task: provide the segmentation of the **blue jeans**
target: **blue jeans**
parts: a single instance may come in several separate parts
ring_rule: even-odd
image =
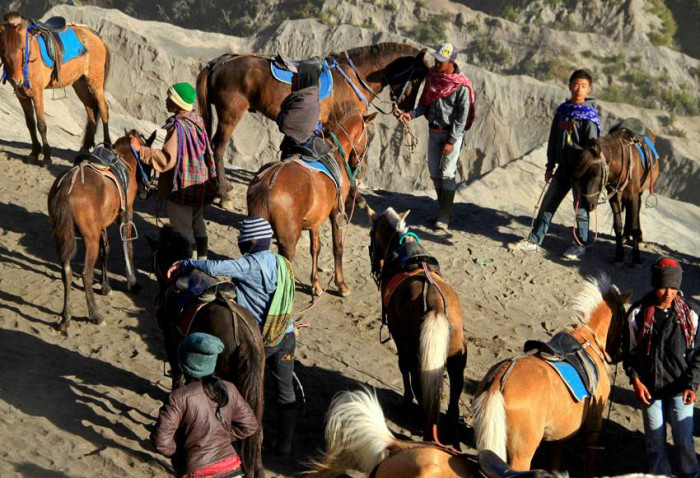
[[[572,184],[569,172],[558,166],[551,180],[542,202],[531,232],[529,236],[529,240],[536,244],[541,245],[551,224],[554,215],[559,206],[568,193],[572,188]],[[589,222],[589,212],[584,208],[579,208],[576,212],[576,230],[578,239],[583,244],[588,244]],[[576,207],[576,194],[574,194],[574,210]]]
[[[672,471],[666,448],[666,419],[670,422],[674,442],[678,450],[678,464],[677,477],[697,477],[699,469],[695,451],[693,433],[694,425],[693,414],[694,408],[692,404],[688,405],[684,404],[680,395],[675,397],[655,400],[647,407],[643,407],[646,451],[649,468],[649,473],[671,476]]]

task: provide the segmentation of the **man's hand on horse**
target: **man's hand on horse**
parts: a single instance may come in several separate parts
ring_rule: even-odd
[[[449,143],[445,143],[442,150],[442,155],[448,155],[452,153],[454,148],[454,145]]]
[[[633,382],[633,386],[635,394],[638,400],[643,404],[648,406],[651,405],[652,398],[646,386],[638,379],[640,378],[635,378]]]
[[[545,182],[548,184],[553,176],[553,170],[549,170],[548,168],[545,173]]]
[[[166,274],[167,279],[169,280],[173,280],[179,276],[182,272],[181,267],[181,262],[179,261],[173,264],[168,270]]]
[[[138,153],[141,151],[141,147],[142,147],[141,143],[139,139],[133,136],[131,136],[130,140],[132,148]]]

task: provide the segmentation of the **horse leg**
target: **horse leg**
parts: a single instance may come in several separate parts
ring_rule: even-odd
[[[103,229],[101,233],[100,244],[100,253],[102,265],[101,295],[107,295],[111,293],[111,288],[109,284],[108,271],[108,267],[107,267],[109,251],[109,245],[107,233],[107,229]]]
[[[318,268],[318,258],[320,250],[320,235],[318,229],[310,229],[309,232],[310,241],[311,269],[311,275],[310,280],[312,291],[312,296],[317,297],[321,295],[323,291],[323,289],[320,282]]]
[[[47,134],[47,127],[45,117],[43,99],[43,90],[34,97],[34,107],[36,112],[37,128],[40,134],[42,141],[43,164],[45,167],[52,164],[51,155],[51,148],[48,142],[46,132]]]
[[[616,242],[615,261],[617,264],[621,264],[624,260],[623,231],[622,208],[620,193],[619,193],[610,198],[610,204],[613,214],[614,229]]]
[[[229,193],[230,187],[225,174],[225,152],[237,124],[240,120],[243,113],[249,108],[249,103],[242,97],[238,97],[224,106],[229,111],[220,111],[224,108],[217,108],[217,114],[218,120],[217,129],[212,140],[212,145],[215,158],[218,188],[217,195],[221,201],[221,207],[228,210],[233,209],[233,203]]]
[[[141,287],[136,278],[133,257],[133,246],[132,235],[133,223],[127,224],[126,223],[126,217],[129,217],[124,213],[122,213],[121,222],[122,225],[126,224],[125,229],[125,237],[122,239],[126,265],[127,281],[127,288],[130,292],[137,293],[140,291]],[[129,214],[133,216],[133,211]]]
[[[81,77],[73,83],[73,87],[78,97],[83,104],[85,108],[87,116],[87,122],[81,147],[81,150],[87,151],[94,146],[94,139],[97,123],[98,106],[93,93],[91,90],[86,77]]]
[[[99,236],[95,236],[88,234],[83,234],[85,249],[85,255],[84,266],[82,274],[83,285],[85,290],[86,298],[88,309],[88,317],[91,322],[101,325],[104,321],[98,310],[95,300],[93,290],[94,268],[99,252],[99,244],[100,240]]]
[[[31,98],[22,98],[18,96],[22,108],[25,116],[25,121],[31,137],[32,145],[32,149],[28,159],[30,163],[38,162],[38,156],[41,150],[41,145],[37,138],[35,115]]]
[[[561,470],[561,466],[563,453],[564,445],[563,441],[559,440],[560,441],[553,441],[549,443],[550,449],[550,470],[555,471]]]
[[[641,193],[637,197],[633,198],[631,206],[632,228],[633,265],[640,265],[642,264],[640,249],[640,243],[642,239],[642,235],[640,218],[641,200]]]
[[[402,375],[404,391],[402,404],[406,409],[412,405],[414,396],[411,384],[407,353],[400,348],[398,352],[399,362],[399,368]]]
[[[335,283],[342,297],[346,297],[350,294],[350,290],[344,279],[342,261],[344,249],[342,234],[339,226],[337,222],[337,218],[338,212],[336,207],[334,207],[331,212],[330,220],[332,229],[333,251],[334,259]]]
[[[449,403],[446,416],[447,420],[447,427],[443,427],[446,432],[444,439],[447,443],[452,443],[456,449],[460,449],[459,441],[457,432],[459,417],[459,402],[464,385],[464,371],[466,367],[467,359],[466,346],[464,352],[448,357],[446,364],[447,374],[448,372],[450,390],[449,395]]]
[[[72,317],[70,302],[70,293],[72,285],[72,268],[71,268],[70,259],[64,263],[61,272],[64,288],[64,304],[62,312],[62,319],[59,325],[59,330],[65,334]]]
[[[103,142],[107,147],[111,147],[111,141],[109,133],[109,108],[104,95],[104,84],[106,81],[106,68],[100,82],[100,79],[96,77],[88,77],[88,83],[89,89],[92,93],[93,97],[93,101],[97,104],[101,121],[103,126]],[[93,137],[93,143],[94,141],[94,135]]]

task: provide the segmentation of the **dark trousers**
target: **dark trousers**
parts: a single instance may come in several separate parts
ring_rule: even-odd
[[[266,347],[266,377],[272,377],[276,394],[276,401],[278,405],[287,405],[295,403],[296,399],[293,384],[293,378],[296,340],[294,332],[288,332],[283,338],[279,344],[273,347]]]

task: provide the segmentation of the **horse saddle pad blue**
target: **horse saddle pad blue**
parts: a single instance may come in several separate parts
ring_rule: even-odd
[[[553,368],[560,376],[569,390],[574,399],[579,402],[590,395],[585,386],[581,377],[575,368],[567,362],[563,361],[549,361],[545,360],[545,362]]]
[[[334,176],[327,166],[318,160],[310,160],[308,157],[300,156],[296,161],[304,166],[322,173],[329,177],[335,184],[336,188],[340,187],[338,180]]]
[[[60,63],[64,63],[81,56],[87,52],[87,51],[75,33],[72,28],[68,27],[64,32],[56,34],[63,45],[63,55]],[[49,54],[45,40],[42,35],[38,35],[37,38],[39,45],[41,56],[44,63],[47,67],[54,68],[54,61]]]
[[[332,94],[333,84],[333,77],[326,61],[327,60],[323,60],[321,69],[319,93],[319,97],[321,100],[326,98]],[[293,74],[290,70],[280,68],[274,61],[270,61],[271,75],[277,80],[284,83],[291,84]]]
[[[644,167],[646,169],[651,167],[659,157],[658,153],[653,143],[649,137],[645,135],[643,138],[649,149],[645,148],[639,143],[634,142],[638,151]],[[647,158],[647,152],[650,152],[652,156],[651,158]]]

